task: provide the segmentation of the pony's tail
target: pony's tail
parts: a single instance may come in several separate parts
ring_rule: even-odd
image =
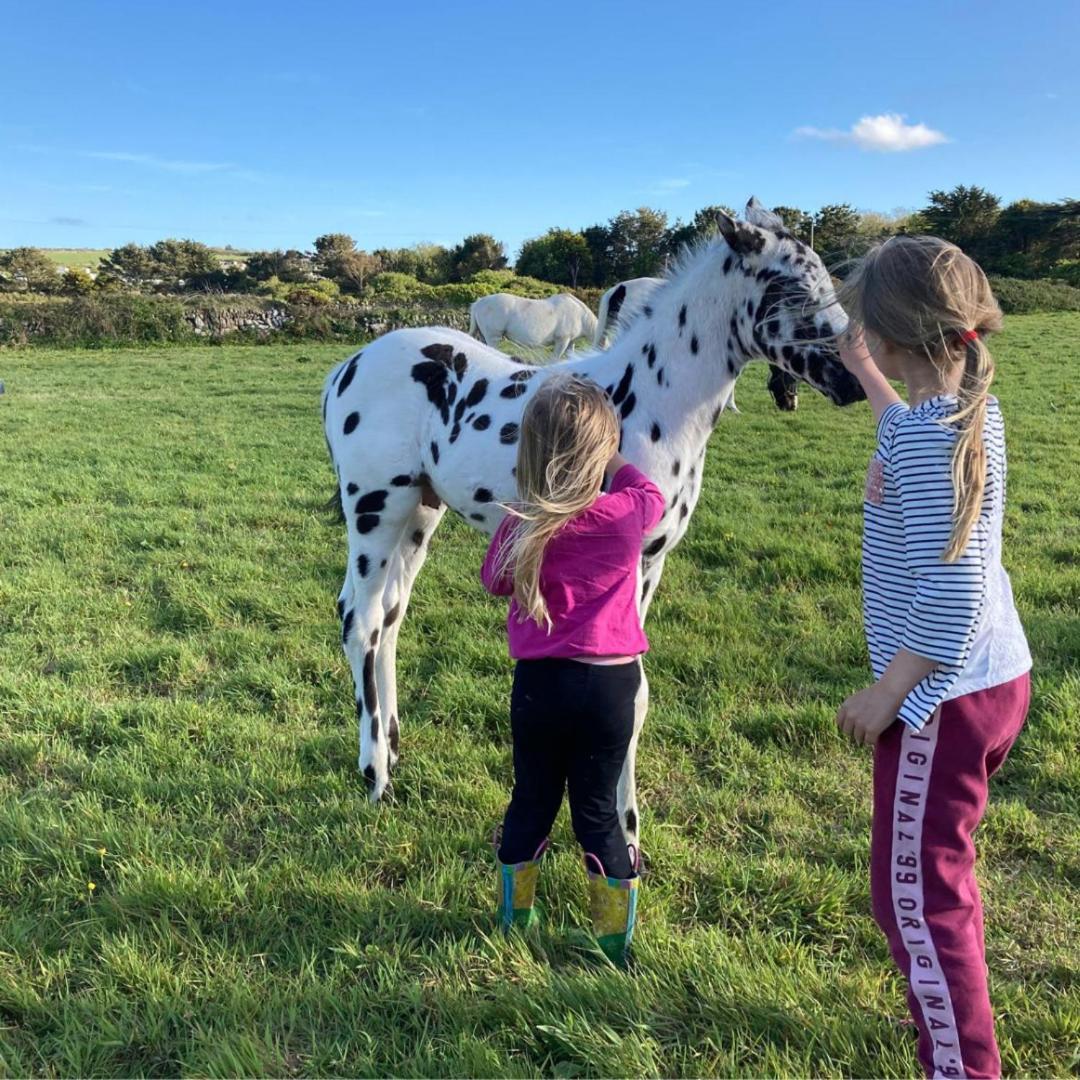
[[[474,310],[470,306],[469,315],[469,334],[473,337],[479,339],[480,336]]]
[[[334,492],[331,498],[324,503],[321,508],[323,512],[331,516],[332,520],[337,523],[344,524],[346,520],[340,487],[337,487]]]

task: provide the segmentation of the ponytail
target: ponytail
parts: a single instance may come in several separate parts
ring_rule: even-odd
[[[989,388],[994,375],[994,364],[992,354],[979,335],[964,335],[964,369],[958,391],[958,410],[946,422],[955,426],[958,432],[952,459],[952,478],[954,490],[953,525],[949,543],[942,557],[944,562],[955,562],[963,552],[981,512],[987,472],[984,432]]]

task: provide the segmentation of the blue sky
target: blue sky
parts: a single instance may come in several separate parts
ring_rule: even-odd
[[[554,224],[575,228],[606,220],[621,209],[650,205],[684,218],[710,202],[742,205],[752,193],[766,203],[815,208],[838,201],[880,211],[919,207],[931,188],[977,183],[1007,199],[1080,196],[1080,2],[768,3],[582,1],[336,3],[226,0],[173,3],[63,2],[8,5],[4,16],[6,106],[0,113],[0,246],[103,247],[175,236],[246,248],[307,247],[321,232],[346,231],[365,249],[429,240],[449,244],[474,231],[491,231],[511,249]]]

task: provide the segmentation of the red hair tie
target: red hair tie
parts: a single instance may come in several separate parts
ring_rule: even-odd
[[[968,343],[974,342],[978,340],[978,334],[976,330],[972,329],[963,329],[958,332],[962,340]]]

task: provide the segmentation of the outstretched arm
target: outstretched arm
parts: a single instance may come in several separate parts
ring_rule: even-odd
[[[849,330],[839,341],[840,359],[849,372],[857,379],[865,392],[876,423],[889,406],[902,400],[876,365],[866,345],[861,332]]]

